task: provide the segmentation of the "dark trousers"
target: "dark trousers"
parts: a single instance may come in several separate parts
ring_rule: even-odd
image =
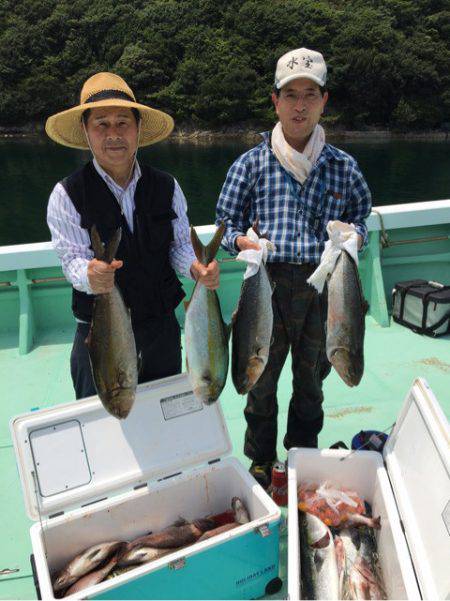
[[[277,398],[277,388],[279,377],[290,349],[292,354],[293,390],[289,406],[286,434],[284,438],[284,446],[288,449],[295,446],[317,447],[319,433],[323,425],[323,415],[322,404],[323,399],[322,382],[329,372],[331,367],[326,357],[325,347],[326,292],[320,295],[306,281],[316,267],[312,265],[296,265],[285,263],[273,263],[266,266],[275,285],[272,301],[274,315],[273,340],[265,370],[257,383],[247,396],[247,404],[244,412],[247,423],[244,451],[249,458],[261,463],[274,460],[276,456],[278,403]]]
[[[140,357],[140,367],[138,377],[139,383],[145,382],[181,373],[181,343],[180,328],[174,313],[152,319],[133,327],[137,352]],[[70,359],[71,374],[77,400],[89,396],[96,394],[89,358],[88,349],[85,342],[89,332],[90,324],[78,323]]]

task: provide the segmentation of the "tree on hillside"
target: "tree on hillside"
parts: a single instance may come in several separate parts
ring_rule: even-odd
[[[450,120],[449,64],[450,19],[444,0],[247,0],[70,0],[0,0],[0,127],[38,122],[42,124],[47,116],[76,102],[83,80],[99,70],[110,70],[122,75],[130,84],[139,100],[151,103],[173,115],[178,124],[189,123],[204,127],[228,125],[248,121],[265,124],[273,119],[270,98],[276,59],[289,49],[304,46],[322,51],[329,65],[330,100],[327,121],[351,127],[436,127]]]

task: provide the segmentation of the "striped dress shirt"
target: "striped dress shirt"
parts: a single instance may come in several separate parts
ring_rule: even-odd
[[[80,216],[61,183],[57,183],[49,198],[47,213],[47,221],[51,233],[53,246],[61,261],[63,272],[66,277],[77,290],[92,294],[87,275],[87,264],[95,256],[90,247],[90,238],[87,230],[80,225]],[[190,268],[196,258],[191,244],[186,199],[176,179],[171,207],[178,217],[172,221],[174,240],[171,244],[169,252],[170,263],[174,270],[191,279]],[[93,162],[95,168],[117,200],[123,212],[131,231],[133,231],[134,195],[137,183],[141,175],[141,168],[136,160],[133,176],[127,187],[123,189],[101,168],[95,158]]]
[[[306,180],[301,184],[287,173],[276,158],[270,146],[270,132],[263,132],[263,142],[240,156],[230,168],[220,195],[216,212],[216,223],[224,222],[226,227],[223,243],[224,248],[236,255],[235,241],[237,237],[245,234],[248,228],[258,219],[260,232],[270,239],[276,246],[276,250],[268,255],[268,262],[310,263],[318,264],[328,236],[326,231],[327,221],[336,220],[353,223],[366,245],[367,231],[365,220],[371,211],[371,194],[354,158],[333,146],[326,144]]]

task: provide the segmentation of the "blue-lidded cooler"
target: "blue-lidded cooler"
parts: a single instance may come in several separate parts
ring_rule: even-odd
[[[219,402],[207,407],[195,398],[185,374],[138,386],[134,407],[126,420],[120,421],[108,414],[96,397],[30,413],[12,419],[11,428],[27,512],[36,523],[30,530],[37,579],[42,598],[54,599],[51,580],[64,565],[84,549],[103,541],[130,540],[149,532],[158,532],[182,517],[188,521],[228,511],[233,496],[241,497],[249,511],[252,521],[208,540],[199,542],[82,591],[69,598],[112,599],[247,599],[262,596],[278,582],[280,509],[232,454],[231,443]]]

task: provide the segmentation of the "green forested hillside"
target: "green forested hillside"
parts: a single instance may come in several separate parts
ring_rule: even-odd
[[[124,76],[140,100],[166,110],[175,117],[177,123],[214,127],[250,121],[266,122],[272,116],[269,98],[276,59],[288,49],[304,46],[322,51],[329,65],[329,87],[331,98],[327,121],[347,127],[381,126],[424,129],[438,127],[450,121],[449,60],[450,19],[447,0],[50,0],[0,0],[0,126],[18,125],[41,121],[50,114],[76,103],[82,82],[96,71],[109,70]]]

